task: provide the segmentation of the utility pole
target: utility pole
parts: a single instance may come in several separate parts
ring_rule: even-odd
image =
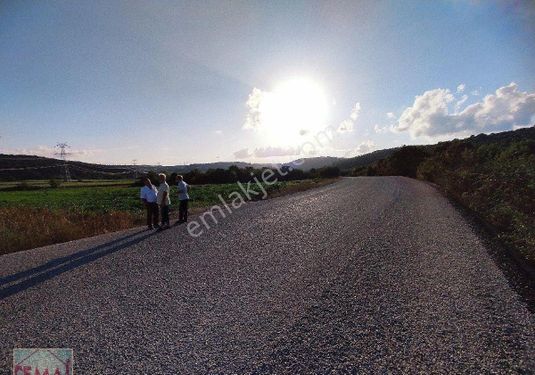
[[[58,151],[60,152],[56,152],[55,155],[59,155],[61,160],[63,160],[64,170],[64,181],[71,181],[71,178],[68,166],[67,159],[67,155],[70,155],[69,154],[66,150],[66,149],[71,147],[66,143],[58,143],[55,147],[60,150]]]

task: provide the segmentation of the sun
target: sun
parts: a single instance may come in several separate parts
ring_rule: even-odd
[[[281,82],[275,86],[273,90],[264,93],[259,109],[264,136],[268,137],[270,141],[279,144],[295,144],[308,135],[314,134],[325,128],[328,114],[328,102],[323,88],[316,82],[308,78],[298,77]]]

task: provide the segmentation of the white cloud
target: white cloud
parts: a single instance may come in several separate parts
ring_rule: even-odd
[[[238,159],[244,159],[253,157],[256,158],[265,158],[272,157],[289,156],[300,155],[300,149],[292,147],[275,147],[269,146],[267,147],[255,148],[251,153],[248,148],[245,148],[234,152],[234,156]]]
[[[361,106],[359,102],[357,102],[352,109],[350,113],[349,118],[346,119],[341,122],[337,130],[339,133],[343,133],[352,132],[354,129],[354,125],[360,114],[361,108]]]
[[[463,104],[468,100],[468,95],[463,95],[460,100],[458,100],[455,104],[455,112],[458,113]]]
[[[467,86],[463,83],[462,83],[458,85],[457,88],[457,93],[463,93],[466,87]]]
[[[395,116],[393,112],[388,112],[386,115],[387,118],[391,120],[391,119],[395,119]]]
[[[514,125],[513,128],[513,130],[516,130],[524,128],[528,128],[532,126],[533,125]],[[535,122],[535,118],[533,118],[533,122]]]
[[[508,130],[512,129],[516,126],[530,125],[532,118],[535,114],[535,93],[531,93],[519,91],[517,86],[514,82],[497,90],[494,94],[487,95],[481,101],[468,105],[461,111],[461,107],[467,99],[464,95],[460,98],[456,98],[448,89],[436,89],[427,91],[416,97],[412,106],[405,109],[394,126],[394,131],[409,131],[413,137],[426,136],[434,137],[444,135],[460,135],[491,131]]]
[[[234,153],[234,157],[238,159],[243,159],[248,158],[252,155],[249,152],[248,148],[244,148],[244,149],[239,150],[235,152]]]
[[[388,132],[389,130],[390,129],[386,126],[382,127],[380,125],[376,124],[375,123],[374,128],[375,133],[379,134],[383,134]]]
[[[258,158],[274,157],[283,156],[289,156],[298,155],[300,151],[296,148],[290,147],[267,147],[263,148],[256,148],[254,151],[254,156]]]
[[[354,129],[354,122],[349,119],[345,119],[347,120],[342,121],[339,126],[337,130],[340,133],[352,132]]]
[[[253,91],[249,95],[248,99],[246,102],[246,106],[248,110],[245,122],[243,126],[244,129],[256,129],[260,127],[261,123],[261,106],[263,99],[265,95],[261,90],[257,88],[253,88]]]
[[[351,120],[355,121],[357,120],[361,110],[361,106],[359,102],[357,102],[352,110],[351,109],[350,118]]]
[[[357,153],[360,154],[364,154],[368,153],[372,151],[376,148],[376,146],[374,142],[370,140],[366,140],[358,145],[356,149]]]
[[[344,157],[352,157],[362,155],[371,152],[375,150],[377,146],[374,142],[370,140],[367,140],[362,142],[354,149],[347,150],[343,156]]]
[[[214,134],[218,135],[222,135],[223,133],[223,131],[221,130],[216,130],[215,129]]]

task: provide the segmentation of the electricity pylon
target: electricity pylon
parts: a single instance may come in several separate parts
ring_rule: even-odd
[[[136,181],[138,177],[137,164],[137,159],[133,159],[132,161],[134,172],[135,177],[134,175],[134,177]]]
[[[64,181],[71,181],[71,178],[68,166],[67,159],[67,155],[70,155],[69,154],[66,150],[66,149],[71,147],[66,143],[58,143],[55,147],[60,150],[58,151],[60,152],[56,152],[55,155],[59,155],[61,160],[63,160],[64,170]]]

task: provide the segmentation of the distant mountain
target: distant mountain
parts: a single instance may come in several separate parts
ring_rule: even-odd
[[[76,161],[69,161],[67,162],[70,175],[73,180],[82,179],[111,179],[132,178],[137,174],[142,174],[150,171],[159,172],[164,171],[170,173],[185,173],[197,169],[204,172],[210,169],[226,169],[231,166],[235,165],[241,168],[250,167],[259,168],[264,165],[241,162],[227,162],[199,163],[187,165],[174,165],[170,166],[152,165],[107,165],[87,163]],[[65,174],[64,162],[62,160],[31,155],[16,155],[0,154],[0,181],[38,180],[47,179],[63,179]],[[266,162],[265,166],[270,166]]]
[[[137,174],[142,174],[150,171],[159,172],[164,171],[168,173],[185,173],[195,170],[205,172],[210,169],[227,169],[231,166],[237,166],[241,168],[257,168],[289,165],[298,164],[298,169],[305,171],[331,166],[337,167],[344,171],[351,171],[356,167],[366,166],[387,157],[397,149],[385,149],[351,158],[342,158],[325,156],[300,159],[289,163],[267,163],[227,162],[199,163],[183,165],[107,165],[87,163],[76,161],[68,161],[70,175],[72,179],[109,179],[132,178]],[[63,160],[29,155],[14,155],[0,154],[0,181],[13,181],[37,179],[64,179],[64,165]]]
[[[287,165],[291,163],[278,164],[272,163],[251,163],[236,161],[205,163],[199,163],[183,165],[106,165],[75,161],[67,161],[70,176],[73,180],[82,179],[109,179],[132,178],[137,174],[142,174],[150,171],[159,172],[164,171],[168,173],[185,173],[195,170],[205,172],[210,169],[227,169],[231,166],[237,166],[241,168],[256,168],[269,167],[277,165]],[[0,154],[0,181],[6,181],[63,179],[65,174],[64,162],[58,159],[29,155],[16,155]],[[308,170],[332,165],[343,159],[332,157],[316,157],[314,158],[306,158],[299,169]]]
[[[42,179],[63,179],[65,173],[64,162],[61,160],[50,158],[28,155],[14,155],[0,154],[0,181],[12,181]],[[134,170],[127,166],[112,166],[74,161],[68,161],[68,168],[72,179],[116,179],[134,177]]]
[[[273,164],[269,163],[257,164],[235,161],[204,163],[198,163],[186,165],[157,166],[153,165],[107,165],[87,163],[76,161],[68,161],[69,171],[72,179],[109,179],[132,178],[136,175],[152,171],[156,172],[165,171],[169,173],[186,173],[196,169],[203,172],[212,169],[227,169],[233,165],[243,168],[250,167],[254,168],[269,167],[276,165],[290,165],[294,162]],[[14,155],[0,154],[0,181],[14,181],[36,179],[62,179],[64,175],[64,165],[63,160],[29,155]],[[337,167],[343,172],[352,174],[354,170],[374,165],[381,160],[387,159],[403,148],[393,148],[375,151],[367,154],[349,158],[328,157],[330,156],[307,158],[299,161],[299,169],[306,171],[331,166]],[[509,132],[496,133],[491,135],[482,134],[467,138],[463,141],[476,145],[508,142],[533,137],[535,127]],[[428,149],[438,147],[451,141],[421,147]]]
[[[335,165],[343,171],[347,171],[351,170],[355,168],[362,167],[372,164],[382,159],[386,158],[395,152],[399,148],[391,148],[389,149],[378,150],[367,154],[360,155],[352,158],[339,159]]]
[[[283,163],[280,165],[286,166],[295,165],[296,169],[300,169],[306,171],[312,169],[316,169],[328,166],[334,166],[340,161],[344,159],[339,158],[326,156],[324,157],[316,157],[300,159],[295,160],[289,163]]]
[[[199,163],[184,165],[176,165],[160,166],[148,165],[136,166],[146,171],[159,171],[164,170],[169,172],[186,173],[196,169],[200,171],[204,172],[210,169],[227,169],[231,166],[238,166],[239,168],[243,168],[250,167],[259,168],[263,166],[270,166],[270,163],[262,164],[255,164],[237,161],[233,162],[221,162],[203,163]]]

